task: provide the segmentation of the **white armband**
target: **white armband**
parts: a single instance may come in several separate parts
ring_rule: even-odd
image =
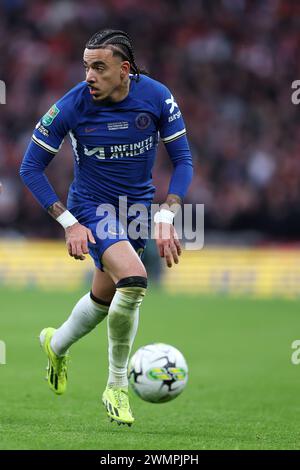
[[[161,209],[160,211],[156,212],[156,214],[154,216],[154,222],[157,223],[163,222],[164,223],[172,224],[175,215],[172,211],[165,209]]]
[[[78,220],[67,210],[55,219],[63,226],[64,230],[65,229],[75,224],[76,223],[78,223]]]

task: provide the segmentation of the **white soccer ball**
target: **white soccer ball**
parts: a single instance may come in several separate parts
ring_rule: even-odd
[[[129,362],[128,373],[129,382],[132,388],[139,397],[146,401],[154,403],[163,403],[172,400],[182,392],[186,385],[188,378],[188,367],[185,359],[179,350],[172,346],[161,343],[153,343],[140,348],[135,353]]]

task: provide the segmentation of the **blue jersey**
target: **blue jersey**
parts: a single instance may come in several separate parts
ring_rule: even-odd
[[[192,166],[191,156],[185,135],[185,125],[177,103],[166,86],[142,74],[139,81],[130,75],[130,88],[127,97],[119,102],[95,102],[91,96],[86,82],[81,82],[72,89],[47,112],[36,126],[32,139],[32,143],[25,156],[21,169],[21,174],[25,182],[45,208],[59,199],[45,176],[40,174],[40,182],[35,184],[30,179],[43,160],[41,171],[59,150],[66,135],[69,134],[74,156],[74,179],[69,191],[68,208],[89,202],[99,204],[105,202],[117,205],[119,196],[126,196],[129,204],[140,202],[147,204],[151,203],[155,189],[152,183],[152,170],[160,137],[165,144],[175,169],[168,191],[183,197],[191,178]],[[47,157],[36,157],[41,149]]]

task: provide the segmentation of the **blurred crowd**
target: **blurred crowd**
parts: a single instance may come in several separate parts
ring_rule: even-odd
[[[292,0],[123,0],[0,0],[0,77],[7,85],[7,103],[0,106],[0,180],[4,187],[0,200],[0,233],[23,234],[35,237],[61,236],[61,229],[38,205],[23,185],[18,175],[19,166],[35,124],[54,102],[84,77],[82,54],[85,42],[97,30],[109,27],[126,30],[131,37],[136,51],[136,62],[147,69],[152,77],[165,83],[172,91],[184,115],[194,162],[194,179],[184,202],[205,204],[205,229],[232,233],[241,230],[258,230],[271,238],[292,239],[300,238],[300,107],[291,103],[292,82],[300,78],[300,3]],[[65,144],[48,169],[47,175],[63,201],[72,178],[73,164],[70,144]],[[165,150],[161,145],[154,173],[154,181],[157,187],[155,201],[163,202],[172,169]]]

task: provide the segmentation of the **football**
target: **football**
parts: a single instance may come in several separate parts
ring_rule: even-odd
[[[188,378],[188,367],[185,359],[181,352],[173,346],[161,343],[154,343],[142,347],[136,351],[129,362],[128,373],[129,383],[136,394],[145,401],[155,403],[163,403],[172,400],[182,392],[186,385]]]

